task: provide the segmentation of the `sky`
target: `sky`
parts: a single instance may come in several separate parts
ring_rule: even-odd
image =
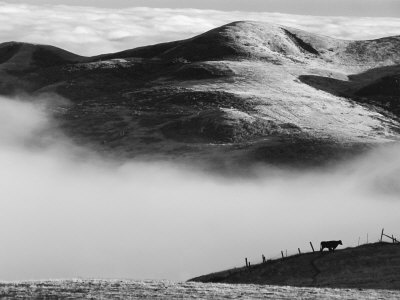
[[[240,0],[155,0],[80,0],[14,0],[13,3],[48,4],[61,4],[98,7],[119,8],[124,8],[136,6],[163,8],[185,8],[208,9],[230,11],[277,12],[282,13],[315,15],[338,16],[400,17],[400,2],[397,0],[301,0],[248,0],[246,1]]]
[[[53,120],[47,113],[47,105],[59,99],[55,94],[35,99],[18,96],[11,98],[0,97],[0,182],[6,183],[0,191],[0,237],[0,280],[10,280],[83,277],[185,280],[194,276],[244,264],[244,256],[257,263],[263,254],[268,258],[278,258],[282,249],[293,255],[298,249],[309,251],[309,240],[317,247],[321,239],[342,239],[345,246],[355,246],[359,238],[364,243],[369,233],[369,241],[377,241],[382,227],[394,235],[399,227],[398,217],[400,192],[400,160],[398,147],[383,148],[332,170],[294,174],[285,170],[274,170],[278,177],[262,172],[257,180],[226,179],[203,173],[190,167],[162,162],[145,163],[138,161],[129,161],[123,164],[107,160],[74,144],[54,128]],[[13,40],[55,45],[82,55],[91,55],[128,49],[143,45],[190,37],[229,22],[243,19],[273,22],[343,39],[365,39],[400,34],[399,1],[338,1],[278,1],[187,1],[101,1],[16,0],[0,3],[0,42]]]

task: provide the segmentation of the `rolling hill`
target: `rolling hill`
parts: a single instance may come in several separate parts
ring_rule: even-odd
[[[52,102],[52,115],[63,132],[78,143],[120,158],[199,160],[205,159],[218,168],[237,166],[241,168],[261,162],[294,166],[316,166],[354,155],[383,143],[397,142],[399,138],[399,116],[400,36],[390,37],[367,41],[355,41],[339,40],[279,25],[249,21],[231,23],[186,40],[171,42],[91,57],[82,57],[55,47],[11,42],[0,44],[0,94],[11,96],[23,94],[37,97],[56,98],[63,97],[70,101]]]

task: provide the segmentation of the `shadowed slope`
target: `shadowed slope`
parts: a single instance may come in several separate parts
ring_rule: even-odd
[[[358,74],[349,75],[347,80],[342,80],[328,77],[311,75],[302,75],[298,78],[303,82],[320,90],[323,90],[337,96],[346,97],[365,105],[373,105],[390,114],[394,114],[398,119],[400,116],[400,102],[398,98],[400,94],[400,65],[392,65],[383,67],[373,68]]]
[[[25,43],[14,42],[0,43],[0,69],[18,71],[23,71],[29,68],[33,68],[37,67],[42,68],[68,64],[69,63],[74,63],[86,61],[86,58],[72,53],[56,47],[45,45],[37,45]]]

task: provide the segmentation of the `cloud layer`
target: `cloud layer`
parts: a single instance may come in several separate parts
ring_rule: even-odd
[[[15,4],[0,2],[0,21],[2,25],[0,32],[0,42],[11,40],[54,45],[82,55],[94,55],[123,50],[145,45],[192,37],[203,32],[233,21],[244,20],[252,20],[270,22],[295,27],[313,32],[338,38],[351,39],[369,39],[400,34],[400,18],[321,17],[281,14],[277,13],[253,12],[230,12],[211,10],[185,9],[133,8],[118,9],[53,5],[35,5]]]
[[[377,242],[382,226],[389,233],[398,234],[400,203],[400,159],[398,146],[386,147],[376,151],[367,156],[328,171],[294,173],[283,170],[261,170],[258,179],[226,179],[201,172],[189,166],[172,165],[164,162],[145,163],[138,161],[129,161],[122,164],[106,160],[71,143],[55,130],[53,121],[48,117],[44,99],[8,99],[0,96],[0,175],[1,189],[0,234],[2,242],[0,260],[0,280],[9,280],[86,277],[93,278],[118,278],[183,280],[209,272],[244,264],[244,257],[248,257],[252,263],[260,262],[262,253],[268,258],[279,258],[281,250],[288,250],[288,254],[295,254],[299,246],[303,252],[310,251],[309,240],[317,247],[321,239],[342,239],[345,246],[356,246],[359,236],[364,243],[369,232],[369,242]]]

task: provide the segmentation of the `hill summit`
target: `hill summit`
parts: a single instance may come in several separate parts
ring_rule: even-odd
[[[228,59],[236,58],[274,60],[278,57],[286,57],[294,59],[316,58],[342,64],[369,64],[376,65],[384,63],[389,64],[400,64],[400,55],[396,48],[400,45],[400,36],[378,39],[371,41],[355,41],[339,40],[293,28],[269,23],[246,21],[238,21],[216,28],[205,33],[186,40],[139,48],[105,56],[109,58],[124,58],[136,55],[149,57],[167,59],[182,58],[192,61],[198,61]]]

